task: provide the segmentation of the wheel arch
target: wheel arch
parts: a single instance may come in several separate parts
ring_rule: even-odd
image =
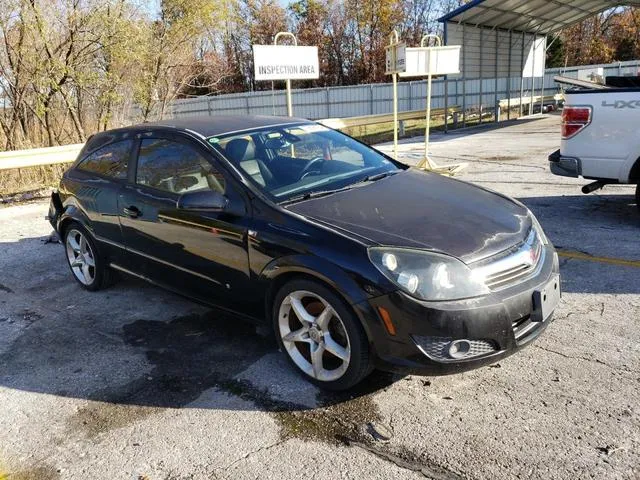
[[[365,292],[355,280],[339,267],[323,259],[316,257],[298,255],[289,257],[284,257],[273,261],[262,271],[261,280],[265,285],[265,315],[267,319],[271,319],[274,301],[277,294],[285,284],[295,279],[306,279],[318,282],[335,293],[354,314],[359,321],[371,343],[373,337],[369,327],[359,313],[359,309],[353,307],[356,304],[369,299]]]
[[[629,175],[629,183],[635,184],[639,184],[640,182],[640,157],[639,157],[634,164],[631,169]]]
[[[90,226],[87,216],[75,205],[71,204],[66,207],[57,224],[57,230],[61,240],[64,240],[65,231],[71,223],[76,222],[88,230],[91,235],[94,235],[93,229]]]

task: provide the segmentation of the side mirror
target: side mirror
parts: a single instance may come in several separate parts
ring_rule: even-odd
[[[214,212],[224,212],[229,202],[228,198],[219,192],[212,190],[199,190],[201,191],[188,192],[181,195],[177,201],[177,208],[184,210],[196,210]]]

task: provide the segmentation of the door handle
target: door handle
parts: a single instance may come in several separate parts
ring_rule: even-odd
[[[141,216],[142,212],[135,206],[128,206],[130,207],[125,207],[123,210],[125,214],[131,218],[136,218],[140,216]]]

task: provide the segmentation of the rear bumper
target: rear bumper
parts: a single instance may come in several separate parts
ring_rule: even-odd
[[[580,177],[582,173],[581,161],[579,159],[571,157],[565,157],[561,155],[560,150],[557,150],[548,157],[551,172],[555,175],[576,178]]]
[[[58,228],[60,218],[63,212],[63,205],[58,193],[55,191],[51,193],[51,197],[48,214],[44,219],[48,220],[56,232],[59,233]]]
[[[544,321],[533,321],[537,314],[533,299],[534,292],[543,288],[559,274],[558,258],[553,247],[548,246],[544,264],[538,274],[516,285],[480,298],[450,302],[421,302],[399,291],[356,305],[360,314],[368,317],[377,368],[406,374],[443,375],[461,372],[491,364],[516,352],[537,338],[552,320],[554,312],[547,312]],[[450,354],[452,344],[462,340],[472,344],[473,356],[455,359]],[[388,311],[396,329],[396,335],[390,335],[384,327],[377,313],[378,307],[382,307]]]

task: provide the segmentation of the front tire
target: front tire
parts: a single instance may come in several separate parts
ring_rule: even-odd
[[[338,295],[320,283],[311,280],[299,279],[285,284],[276,296],[272,313],[276,338],[279,346],[296,369],[304,375],[308,380],[324,389],[337,391],[348,389],[363,380],[370,373],[371,357],[366,334],[356,316]]]
[[[64,232],[64,243],[66,256],[70,270],[75,280],[85,289],[91,291],[96,291],[106,287],[112,283],[112,272],[103,257],[100,256],[94,240],[86,228],[77,222],[73,222],[67,226]]]

